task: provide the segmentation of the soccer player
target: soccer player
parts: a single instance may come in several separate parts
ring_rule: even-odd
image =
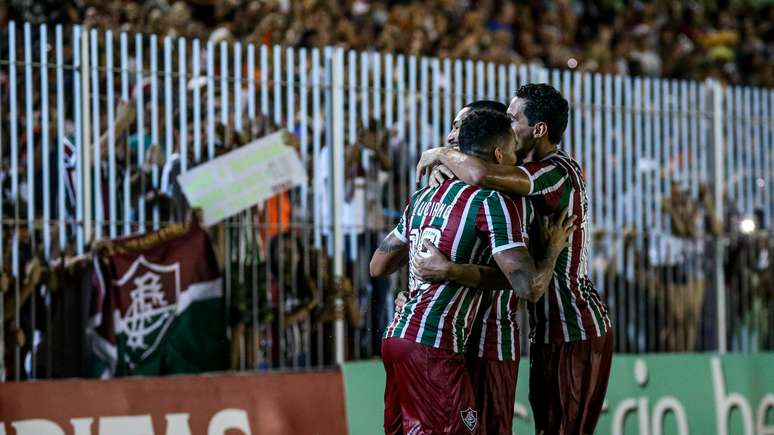
[[[510,103],[507,113],[522,157],[530,162],[518,166],[496,165],[449,148],[437,148],[424,152],[418,165],[417,177],[440,163],[466,183],[511,194],[529,196],[538,215],[553,217],[566,208],[570,216],[579,216],[579,224],[571,235],[569,246],[560,256],[549,287],[544,297],[536,303],[529,305],[530,319],[530,402],[535,416],[536,432],[546,434],[588,434],[593,433],[601,411],[607,387],[612,358],[613,334],[607,311],[587,275],[588,235],[588,201],[586,187],[579,165],[558,147],[568,120],[568,103],[557,90],[547,84],[528,84],[520,88]]]
[[[381,347],[386,374],[384,427],[387,434],[417,433],[469,434],[481,432],[473,389],[465,366],[464,347],[470,333],[472,318],[480,303],[481,292],[451,282],[427,283],[416,278],[409,269],[409,300],[388,327]],[[455,262],[487,265],[493,261],[502,269],[505,278],[498,288],[512,287],[517,296],[535,300],[541,296],[551,281],[556,260],[573,228],[571,224],[554,234],[551,246],[558,246],[542,261],[535,263],[526,248],[521,230],[521,218],[513,201],[496,191],[474,187],[459,180],[447,180],[439,186],[421,189],[412,196],[399,224],[385,239],[371,259],[370,270],[372,276],[383,276],[396,271],[414,257],[426,254],[430,243]],[[462,119],[459,131],[460,152],[497,164],[514,165],[516,160],[514,136],[505,115],[491,111],[477,111]]]

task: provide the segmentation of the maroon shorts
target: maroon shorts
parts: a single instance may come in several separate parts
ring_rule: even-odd
[[[480,423],[484,434],[512,434],[512,430],[518,368],[519,361],[503,361],[474,357],[468,357],[467,366],[476,396],[477,405],[481,413]]]
[[[384,339],[381,348],[386,374],[384,429],[386,434],[444,434],[467,435],[481,433],[472,385],[466,370],[464,355],[423,345],[412,341],[399,338]]]
[[[592,338],[584,341],[550,344],[532,343],[530,355],[530,386],[529,399],[535,418],[536,433],[543,432],[547,435],[560,434],[593,434],[601,412],[606,393],[611,367],[613,344],[613,333],[611,329],[605,336]]]

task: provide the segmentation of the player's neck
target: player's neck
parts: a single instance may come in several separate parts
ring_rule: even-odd
[[[534,161],[539,161],[551,154],[557,152],[557,146],[548,141],[542,141],[536,145],[533,152],[533,157],[532,155]]]

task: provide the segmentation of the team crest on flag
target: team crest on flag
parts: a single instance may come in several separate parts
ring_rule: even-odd
[[[471,408],[467,408],[466,410],[460,412],[462,420],[465,425],[469,430],[469,431],[473,432],[477,424],[477,412]]]
[[[89,332],[96,357],[107,365],[101,376],[154,375],[204,372],[225,369],[227,350],[225,311],[223,301],[223,285],[213,250],[206,232],[196,224],[174,224],[153,232],[114,240],[99,250],[95,257],[96,285]]]
[[[119,332],[123,331],[126,335],[128,352],[138,352],[139,359],[145,358],[155,350],[174,317],[180,292],[180,262],[167,265],[152,263],[141,254],[131,265],[124,275],[113,283],[120,287],[128,285],[130,300],[128,307],[116,328]]]

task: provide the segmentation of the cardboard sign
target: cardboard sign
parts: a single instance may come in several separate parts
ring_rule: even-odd
[[[282,131],[262,138],[210,161],[200,165],[178,177],[178,181],[191,207],[199,207],[203,209],[203,220],[205,225],[211,225],[236,214],[277,194],[298,186],[306,182],[306,174],[297,153],[285,144]]]

